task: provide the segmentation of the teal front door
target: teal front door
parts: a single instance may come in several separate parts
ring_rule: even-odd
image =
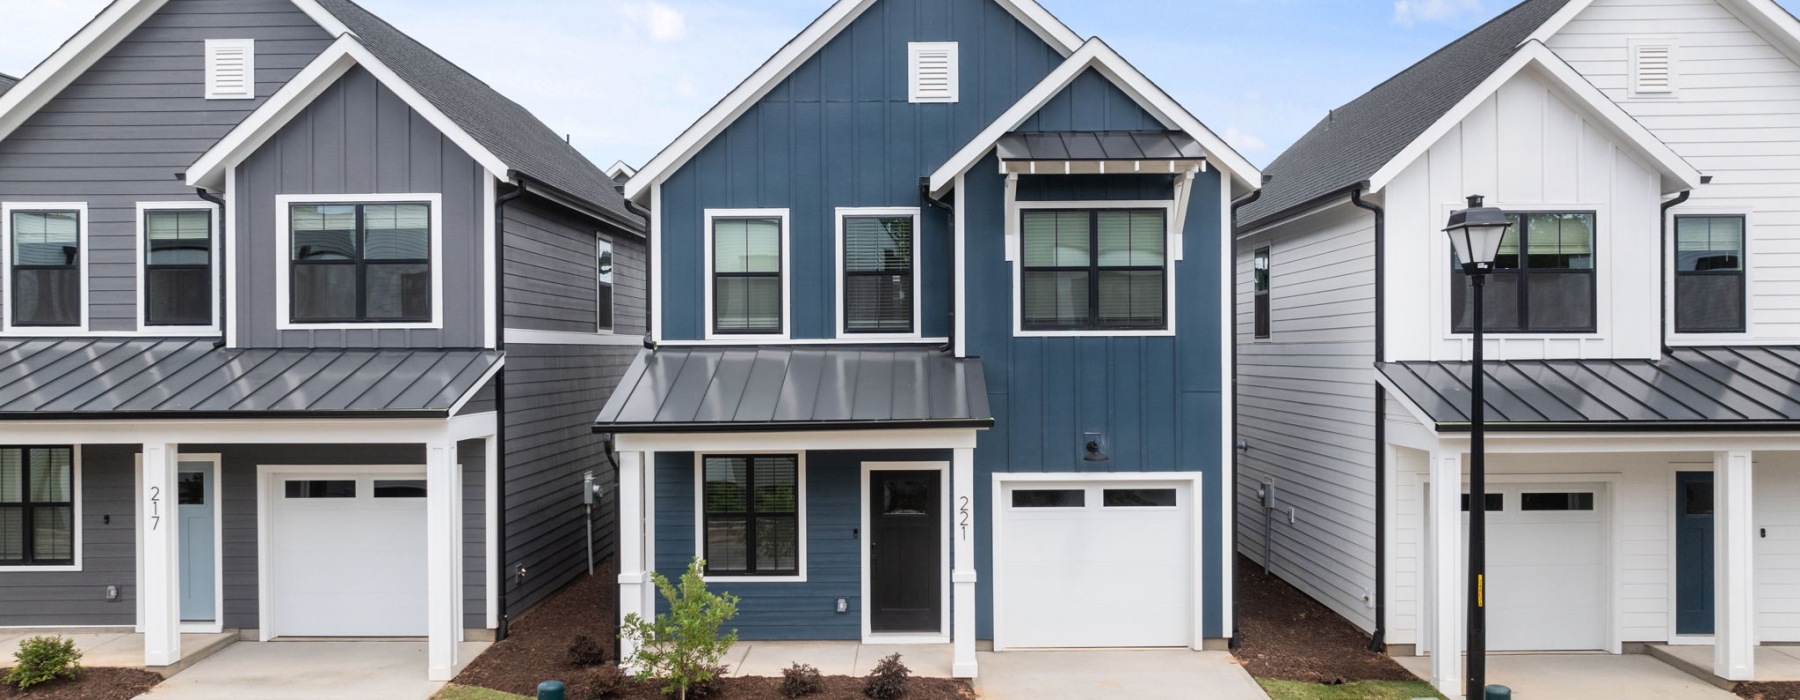
[[[1714,631],[1714,477],[1712,472],[1678,472],[1676,480],[1676,631],[1678,635],[1711,635]]]
[[[184,622],[211,622],[216,620],[215,531],[217,525],[216,510],[216,474],[213,463],[182,461],[179,466],[178,483],[178,496],[180,580],[180,615]]]

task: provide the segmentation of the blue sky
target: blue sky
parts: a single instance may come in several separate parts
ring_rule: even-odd
[[[646,161],[829,5],[832,0],[360,0],[364,5],[528,107],[604,167],[619,158],[636,165]],[[1079,34],[1101,36],[1257,164],[1266,164],[1324,114],[1513,4],[1511,0],[1040,0]],[[9,0],[0,37],[0,72],[20,76],[101,9],[108,0]],[[1792,10],[1800,0],[1780,0]]]

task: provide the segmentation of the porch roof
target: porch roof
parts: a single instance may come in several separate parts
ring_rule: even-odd
[[[1714,347],[1676,348],[1657,360],[1608,359],[1488,362],[1485,366],[1487,419],[1489,429],[1518,432],[1581,431],[1728,431],[1800,429],[1800,347]],[[1465,362],[1396,362],[1376,365],[1388,385],[1403,394],[1444,432],[1468,432],[1470,424],[1472,364]]]
[[[215,349],[213,338],[41,338],[0,340],[0,420],[113,419],[393,417],[422,418],[447,417],[462,398],[472,393],[502,360],[501,352],[480,350]]]
[[[1180,131],[1069,131],[1065,132],[1012,132],[1002,137],[996,144],[998,157],[1004,161],[1097,161],[1204,160],[1207,155],[1195,137]]]
[[[597,419],[595,431],[613,433],[797,431],[949,428],[987,428],[993,426],[980,359],[959,359],[932,346],[696,346],[645,350],[635,359]]]

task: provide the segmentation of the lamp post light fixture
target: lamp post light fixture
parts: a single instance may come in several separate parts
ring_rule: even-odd
[[[1468,208],[1452,213],[1446,230],[1457,258],[1471,284],[1472,326],[1473,335],[1471,423],[1468,510],[1468,555],[1466,700],[1479,700],[1486,695],[1485,544],[1485,495],[1484,432],[1485,428],[1483,311],[1485,282],[1510,223],[1508,216],[1500,209],[1483,206],[1483,196],[1475,195],[1468,198]]]

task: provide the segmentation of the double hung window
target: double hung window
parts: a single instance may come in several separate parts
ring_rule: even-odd
[[[79,327],[82,323],[82,306],[84,302],[81,282],[82,212],[77,210],[33,210],[15,209],[10,212],[11,257],[9,310],[12,327]]]
[[[784,287],[782,276],[783,220],[778,217],[735,217],[712,219],[713,332],[717,334],[760,335],[776,335],[783,333]]]
[[[1506,231],[1486,284],[1483,326],[1485,332],[1510,333],[1575,333],[1596,331],[1596,215],[1591,212],[1534,212],[1508,215],[1512,225]],[[1473,329],[1471,284],[1459,260],[1453,260],[1452,298],[1453,322],[1456,333],[1470,333]]]
[[[309,203],[290,206],[290,311],[293,323],[362,323],[429,322],[433,320],[432,205],[424,203],[388,203],[346,204]]]
[[[849,334],[910,334],[916,330],[915,307],[915,219],[910,215],[846,215],[842,221],[842,307],[844,331]]]
[[[1675,281],[1675,320],[1677,333],[1737,333],[1746,331],[1745,216],[1677,216],[1676,221]]]
[[[0,447],[0,566],[75,565],[75,547],[74,470],[73,447]]]
[[[1161,330],[1167,328],[1167,226],[1165,209],[1050,210],[1036,209],[1022,212],[1021,328],[1028,331]]]
[[[184,326],[210,326],[213,322],[213,215],[210,209],[155,209],[143,211],[144,240],[143,311],[145,325],[157,327]]]

